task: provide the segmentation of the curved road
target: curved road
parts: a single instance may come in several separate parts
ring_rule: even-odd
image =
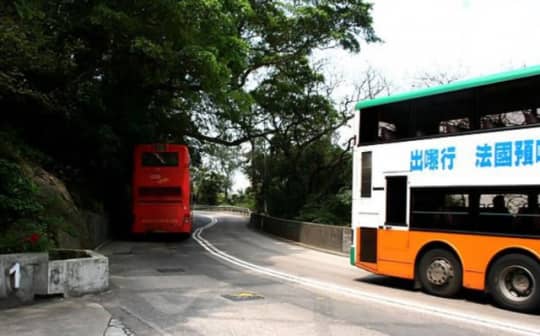
[[[466,292],[462,298],[452,300],[438,298],[413,290],[410,282],[372,275],[349,265],[346,257],[315,251],[264,235],[247,228],[247,218],[223,214],[198,213],[195,222],[196,230],[192,238],[184,241],[113,242],[100,251],[109,256],[111,275],[111,291],[98,297],[103,305],[137,335],[381,335],[540,335],[540,316],[513,313],[493,307],[482,294]]]

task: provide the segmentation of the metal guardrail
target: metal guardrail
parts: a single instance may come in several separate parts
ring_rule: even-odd
[[[239,207],[235,206],[223,206],[201,205],[194,205],[193,204],[192,209],[198,211],[209,211],[224,212],[228,212],[240,214],[246,216],[250,216],[252,211],[248,208]]]

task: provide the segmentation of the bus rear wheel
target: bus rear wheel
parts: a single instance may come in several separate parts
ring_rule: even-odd
[[[522,312],[531,312],[540,309],[540,264],[533,259],[527,256],[519,254],[510,254],[497,259],[488,272],[488,288],[495,302],[500,306],[504,308]]]
[[[443,249],[433,249],[428,251],[421,257],[418,269],[418,277],[424,291],[430,294],[443,297],[453,297],[460,291],[462,283],[462,267],[456,256],[450,251]]]

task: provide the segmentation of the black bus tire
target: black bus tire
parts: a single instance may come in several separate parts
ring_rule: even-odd
[[[455,255],[451,252],[447,250],[438,248],[427,251],[421,258],[418,267],[418,277],[424,291],[430,294],[443,297],[453,297],[461,290],[462,284],[462,268],[461,264]]]
[[[489,270],[487,281],[488,290],[497,305],[503,308],[521,312],[533,312],[540,309],[540,263],[536,260],[528,256],[520,254],[508,254],[496,260]]]

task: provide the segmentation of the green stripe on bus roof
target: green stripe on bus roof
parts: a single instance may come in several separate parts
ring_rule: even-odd
[[[392,103],[419,98],[471,88],[517,79],[540,75],[540,65],[538,65],[520,69],[466,80],[458,81],[443,85],[408,92],[362,101],[356,104],[355,108],[359,110],[370,107]]]

